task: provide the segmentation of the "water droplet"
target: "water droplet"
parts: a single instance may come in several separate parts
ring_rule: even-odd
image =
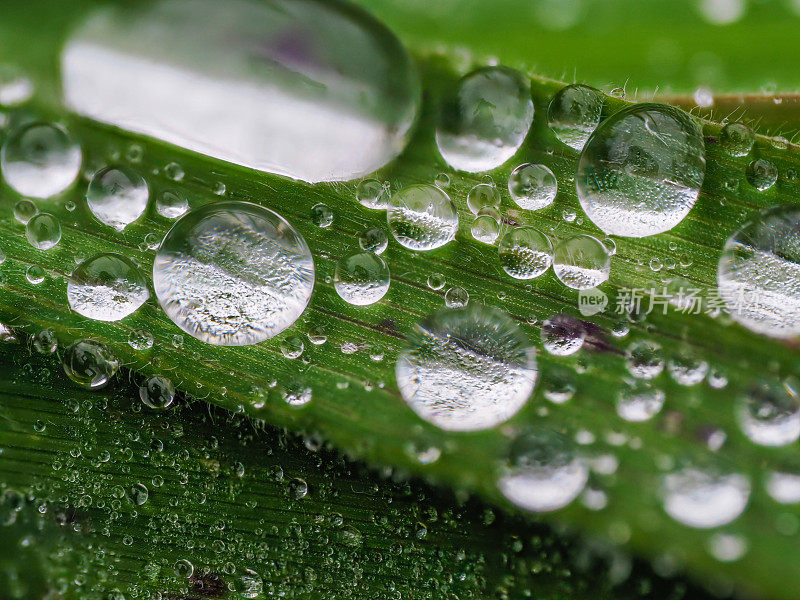
[[[441,309],[417,325],[408,337],[409,349],[399,356],[396,366],[397,383],[404,401],[423,419],[445,430],[468,431],[490,428],[511,418],[528,401],[537,377],[535,351],[521,330],[504,312],[473,303],[465,307]]]
[[[574,396],[576,389],[573,372],[568,369],[556,369],[552,368],[547,372],[547,376],[543,383],[544,388],[543,393],[547,400],[556,404],[562,404],[570,400]]]
[[[26,278],[28,282],[34,285],[40,284],[44,281],[45,277],[45,272],[41,266],[37,265],[30,265],[26,271]]]
[[[151,409],[160,410],[168,408],[172,403],[175,397],[175,389],[171,381],[167,378],[159,375],[149,377],[139,389],[139,395],[142,402]]]
[[[147,184],[140,174],[128,167],[107,167],[96,172],[89,184],[86,196],[89,208],[93,214],[99,221],[120,231],[143,215],[147,207],[149,192]]]
[[[750,484],[745,476],[734,473],[721,473],[715,470],[702,470],[692,467],[688,467],[666,475],[664,479],[664,510],[675,520],[690,527],[699,528],[713,528],[723,526],[737,519],[747,505],[750,493]]]
[[[469,301],[469,294],[466,289],[459,286],[453,286],[446,291],[445,296],[445,303],[448,308],[458,308],[467,306]]]
[[[15,107],[25,103],[32,97],[34,89],[32,81],[17,67],[10,65],[0,66],[0,105],[7,107]]]
[[[311,182],[355,179],[378,169],[403,151],[420,103],[420,83],[412,60],[392,33],[360,8],[322,2],[231,0],[223,5],[215,0],[162,0],[126,10],[121,7],[93,12],[72,34],[61,55],[62,86],[67,106],[80,115],[234,163]]]
[[[582,150],[589,137],[599,124],[601,117],[603,105],[603,95],[599,90],[582,84],[573,84],[565,87],[558,91],[551,101],[548,110],[548,124],[558,139],[565,144],[578,151]]]
[[[588,479],[588,470],[583,460],[578,456],[574,446],[568,438],[554,431],[542,427],[516,437],[511,446],[508,459],[498,485],[502,494],[515,505],[534,512],[547,512],[560,509],[571,503],[583,491]]]
[[[376,227],[371,227],[363,232],[359,238],[359,245],[362,250],[374,253],[381,256],[388,246],[388,238],[387,234],[382,228]]]
[[[800,474],[778,471],[774,471],[767,474],[765,484],[766,489],[771,498],[777,502],[783,504],[795,504],[800,503]]]
[[[23,224],[27,224],[39,211],[35,204],[31,200],[23,199],[14,204],[14,215],[17,221]]]
[[[722,129],[720,136],[720,144],[724,151],[730,155],[736,157],[742,157],[748,155],[752,148],[755,140],[755,135],[752,129],[747,125],[740,123],[728,123]]]
[[[703,381],[709,369],[708,363],[692,353],[683,352],[669,359],[667,365],[668,371],[675,381],[677,383],[684,386],[691,386],[696,385]]]
[[[733,562],[738,560],[744,556],[749,548],[746,539],[739,535],[719,532],[718,532],[709,537],[708,547],[710,554],[716,559],[722,562]]]
[[[609,279],[611,258],[604,244],[592,236],[584,235],[578,235],[561,242],[555,249],[553,264],[554,271],[559,280],[567,286],[574,289],[583,290],[594,288]]]
[[[33,339],[33,348],[39,353],[43,355],[49,355],[54,353],[58,347],[58,341],[55,332],[50,329],[43,329],[36,334]]]
[[[492,245],[497,241],[500,231],[500,226],[497,220],[488,215],[480,215],[475,218],[470,229],[472,237],[477,241],[486,244]]]
[[[440,153],[447,163],[456,169],[471,172],[485,171],[500,166],[515,154],[522,143],[531,125],[534,112],[529,83],[521,73],[505,67],[486,67],[472,72],[460,80],[453,96],[447,99],[442,106],[441,121],[436,133],[436,140]]]
[[[164,174],[170,179],[177,182],[182,181],[185,175],[185,172],[183,168],[179,163],[172,162],[165,165],[164,170]]]
[[[131,260],[120,254],[112,253],[100,253],[81,262],[69,278],[67,289],[67,296],[71,309],[87,318],[103,321],[117,321],[133,313],[146,302],[150,295],[146,280],[138,268]]]
[[[643,382],[638,382],[633,385],[622,388],[617,396],[616,410],[619,416],[629,422],[643,422],[649,420],[661,410],[665,401],[665,393],[661,390]]]
[[[314,283],[314,263],[309,249],[304,240],[288,222],[274,212],[256,205],[242,202],[224,202],[205,206],[182,217],[166,235],[156,255],[153,271],[153,285],[160,303],[169,317],[185,332],[205,342],[220,345],[244,345],[257,343],[270,338],[293,324],[305,309],[310,299]]]
[[[761,446],[783,446],[796,442],[800,437],[800,399],[798,399],[797,382],[791,379],[781,382],[766,380],[758,382],[739,398],[736,413],[737,419],[742,430],[751,441]]]
[[[187,212],[189,208],[188,200],[179,192],[171,190],[165,190],[160,194],[156,200],[156,210],[162,216],[168,219],[177,219]]]
[[[194,572],[194,566],[189,560],[185,559],[180,559],[176,561],[173,568],[176,576],[180,578],[187,579],[191,578]]]
[[[26,225],[26,236],[31,245],[40,250],[47,250],[57,245],[61,238],[61,228],[59,220],[54,216],[48,213],[39,213],[31,218]]]
[[[298,336],[293,336],[286,339],[281,343],[280,348],[282,354],[285,358],[293,360],[299,358],[302,354],[304,350],[304,345],[302,340]]]
[[[505,272],[515,279],[529,279],[539,277],[549,268],[553,261],[553,249],[549,238],[533,227],[524,226],[511,229],[503,236],[498,247],[498,251],[501,265]]]
[[[88,389],[98,389],[104,387],[115,374],[119,367],[119,361],[103,344],[90,340],[82,339],[74,342],[66,348],[63,360],[63,367],[66,374],[72,381]]]
[[[344,258],[338,262],[334,277],[334,286],[339,296],[348,303],[360,306],[370,305],[380,300],[388,291],[390,283],[390,274],[388,266],[381,257],[371,252],[364,252]]]
[[[76,179],[80,171],[82,160],[81,148],[66,129],[58,125],[42,123],[30,123],[16,130],[5,140],[0,153],[0,166],[6,182],[21,195],[36,198],[49,198],[67,189]]]
[[[509,176],[508,187],[511,197],[517,205],[526,210],[539,210],[552,204],[557,194],[558,186],[556,178],[552,171],[546,166],[542,164],[532,164],[526,163],[515,168]]]
[[[431,273],[427,279],[427,284],[429,288],[435,290],[439,290],[443,288],[446,282],[445,276],[440,273]]]
[[[767,160],[763,159],[756,159],[749,163],[746,172],[746,177],[748,182],[759,191],[765,191],[774,185],[778,178],[778,171],[774,164]]]
[[[705,152],[702,131],[694,119],[676,108],[657,104],[639,104],[619,111],[604,121],[590,137],[581,155],[576,176],[577,193],[583,209],[594,224],[608,234],[630,237],[644,237],[667,231],[679,224],[695,204],[705,174]]]
[[[325,203],[318,203],[311,208],[311,218],[313,223],[317,226],[323,228],[327,228],[333,223],[334,215],[332,210]]]
[[[498,207],[501,202],[500,194],[496,187],[492,184],[484,183],[475,185],[468,193],[467,198],[467,203],[468,207],[473,214],[478,214],[484,207]]]
[[[725,302],[733,319],[752,331],[773,337],[790,338],[800,333],[800,209],[794,206],[780,206],[760,213],[733,233],[726,242],[718,263],[718,286],[720,295]]]
[[[291,495],[294,499],[298,500],[302,499],[306,497],[308,493],[308,487],[306,481],[300,478],[295,478],[289,481],[289,490]]]
[[[134,329],[129,333],[128,343],[133,349],[143,351],[152,348],[154,341],[154,336],[148,329]]]
[[[375,179],[365,179],[360,182],[356,189],[356,198],[365,207],[375,210],[387,210],[391,196],[389,186]]]
[[[567,356],[575,353],[582,348],[586,333],[583,323],[578,319],[568,315],[557,314],[544,321],[541,330],[541,336],[544,348],[551,354],[558,356]]]
[[[137,506],[143,505],[147,502],[149,495],[148,487],[141,483],[136,483],[128,488],[127,495],[130,501]]]
[[[450,177],[447,173],[441,173],[437,174],[434,181],[435,185],[441,188],[448,188],[451,182]]]
[[[263,597],[264,589],[263,579],[254,571],[250,569],[246,569],[241,573],[237,574],[234,578],[234,588],[241,598],[252,599]]]
[[[308,331],[307,336],[310,342],[315,345],[321,345],[325,343],[328,338],[327,333],[322,325],[315,325]]]
[[[289,405],[295,407],[303,406],[309,403],[312,399],[312,389],[309,387],[299,382],[294,382],[289,384],[286,389],[282,391],[283,400]]]
[[[659,375],[664,369],[664,360],[661,354],[661,349],[659,345],[653,342],[645,341],[639,341],[631,344],[626,353],[628,370],[634,377],[642,379],[652,379]]]
[[[446,193],[433,185],[415,185],[403,189],[392,196],[387,213],[387,219],[390,230],[397,241],[403,246],[412,250],[427,251],[443,246],[454,239],[458,229],[458,214],[452,201]]]

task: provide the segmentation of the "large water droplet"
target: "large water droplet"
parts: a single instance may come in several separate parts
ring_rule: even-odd
[[[558,186],[556,178],[552,171],[546,166],[542,164],[530,164],[526,163],[516,167],[509,176],[508,187],[511,198],[522,208],[526,210],[539,210],[552,204],[557,194]]]
[[[713,528],[727,524],[735,520],[744,510],[749,499],[750,485],[747,477],[734,473],[720,473],[714,470],[701,470],[697,468],[688,467],[667,475],[664,479],[664,509],[675,520],[685,525],[696,528]]]
[[[35,198],[49,198],[63,191],[73,183],[79,174],[82,161],[82,155],[80,147],[67,130],[56,124],[32,123],[23,126],[13,132],[5,141],[0,152],[0,166],[6,182],[16,191],[22,195]]]
[[[603,95],[599,90],[582,84],[573,84],[565,87],[558,91],[551,101],[548,110],[548,124],[560,141],[576,150],[581,150],[591,134],[599,124],[601,117],[603,105]]]
[[[583,460],[577,455],[574,444],[566,437],[546,428],[538,428],[533,431],[525,433],[516,438],[511,446],[507,463],[498,484],[500,490],[507,499],[516,505],[533,512],[544,512],[556,510],[566,506],[576,498],[584,488],[588,479],[588,470]]]
[[[755,332],[779,338],[793,337],[800,333],[800,209],[794,206],[781,206],[764,211],[738,229],[726,242],[718,263],[718,289],[734,320]]]
[[[514,155],[522,143],[531,125],[534,111],[529,84],[521,73],[505,67],[486,67],[472,72],[460,80],[454,94],[443,103],[441,121],[436,133],[436,139],[440,153],[447,163],[456,169],[472,172],[484,171],[498,167]]]
[[[644,237],[667,231],[679,224],[695,204],[705,175],[705,151],[701,128],[693,118],[676,108],[657,104],[638,104],[622,110],[605,120],[590,137],[581,155],[576,176],[578,197],[588,217],[606,233],[630,237]]]
[[[103,321],[117,321],[131,314],[144,304],[150,295],[145,278],[136,265],[125,256],[115,253],[100,253],[85,260],[76,268],[70,277],[67,288],[67,295],[70,306],[76,313],[91,319]]]
[[[498,247],[498,252],[502,268],[512,277],[519,279],[532,279],[540,276],[549,268],[553,260],[553,249],[550,239],[545,235],[533,227],[525,226],[512,229],[503,236]]]
[[[382,258],[373,252],[364,252],[344,258],[338,262],[334,277],[334,287],[339,296],[348,303],[361,306],[373,304],[381,299],[389,289],[390,281],[390,272],[388,266]]]
[[[66,105],[82,115],[238,164],[307,181],[350,180],[371,172],[395,157],[405,145],[418,108],[420,94],[418,76],[410,58],[393,34],[358,7],[314,0],[259,2],[252,0],[162,0],[133,9],[103,10],[93,13],[69,39],[62,54],[61,67]]]
[[[591,236],[585,235],[577,235],[561,242],[556,248],[554,253],[553,268],[558,279],[568,287],[579,290],[592,289],[609,279],[611,258],[602,242]]]
[[[257,343],[270,338],[293,324],[305,309],[310,299],[314,283],[314,263],[309,249],[301,235],[284,219],[270,210],[246,202],[227,202],[205,206],[182,217],[166,235],[156,255],[153,271],[153,284],[158,299],[168,316],[183,330],[202,341],[219,345],[244,345]]]
[[[103,344],[90,340],[81,339],[74,342],[65,350],[63,361],[63,367],[66,374],[71,380],[88,389],[97,389],[105,386],[114,375],[119,367],[119,361]]]
[[[427,251],[440,247],[454,239],[458,228],[458,214],[453,203],[447,194],[436,186],[428,185],[415,185],[403,189],[392,196],[387,212],[387,222],[394,237],[402,245],[413,250]]]
[[[783,382],[765,380],[759,382],[747,391],[739,400],[736,412],[738,421],[745,435],[754,443],[765,446],[783,446],[797,441],[800,437],[800,402],[796,380],[787,380]]]
[[[149,195],[148,187],[142,176],[132,169],[125,167],[108,167],[96,172],[88,186],[86,197],[88,205],[95,217],[103,223],[121,231],[128,225],[138,219],[146,211]]]
[[[534,349],[518,326],[504,312],[474,303],[461,308],[446,308],[435,313],[416,326],[409,337],[409,349],[399,356],[396,366],[397,381],[402,397],[419,416],[442,429],[457,431],[469,431],[490,428],[511,418],[527,402],[538,376]]]

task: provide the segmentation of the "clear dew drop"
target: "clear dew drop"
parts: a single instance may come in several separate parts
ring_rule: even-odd
[[[88,389],[98,389],[104,387],[116,373],[119,367],[119,361],[105,345],[92,340],[82,339],[74,342],[66,348],[63,359],[63,368],[67,376],[74,382]]]
[[[397,382],[403,399],[421,418],[445,430],[458,431],[472,431],[490,428],[508,420],[524,406],[531,394],[538,375],[534,349],[518,326],[503,311],[473,303],[465,307],[442,309],[415,326],[408,339],[408,349],[399,356],[396,365]]]
[[[748,549],[748,544],[745,538],[740,535],[728,533],[718,532],[709,537],[708,548],[710,554],[716,559],[721,562],[733,562],[742,558],[746,553]]]
[[[566,356],[578,352],[583,346],[586,334],[584,324],[578,319],[569,315],[559,314],[546,319],[542,325],[541,332],[542,343],[546,351],[553,355],[560,356]]]
[[[782,382],[771,380],[759,381],[738,399],[736,410],[737,419],[744,434],[755,444],[774,447],[788,445],[800,439],[800,399],[798,395],[798,383],[793,378]]]
[[[781,471],[771,471],[766,475],[765,482],[765,488],[771,498],[775,501],[781,504],[796,504],[800,503],[800,474]]]
[[[728,123],[722,129],[720,136],[720,144],[723,150],[732,157],[743,157],[750,153],[755,140],[755,135],[753,130],[748,126],[742,123]]]
[[[22,224],[27,224],[39,211],[35,204],[31,200],[23,199],[16,203],[13,210],[15,219]]]
[[[750,482],[745,476],[735,473],[721,473],[713,469],[702,470],[694,467],[687,467],[664,476],[663,485],[663,508],[675,520],[690,527],[702,529],[719,527],[732,522],[739,517],[747,505],[750,493]]]
[[[488,207],[496,207],[500,206],[501,200],[500,194],[495,185],[488,183],[480,183],[471,188],[467,196],[467,206],[473,214],[479,214],[482,209]]]
[[[144,276],[136,265],[128,258],[118,253],[99,253],[80,263],[69,278],[67,288],[67,297],[72,310],[87,318],[103,321],[117,321],[133,313],[149,299],[150,293]]]
[[[391,195],[388,185],[381,182],[375,179],[365,179],[360,182],[356,189],[356,198],[362,205],[370,209],[377,210],[385,210],[388,208]]]
[[[28,282],[34,285],[40,284],[44,281],[45,277],[45,272],[41,266],[37,265],[30,265],[26,271],[26,278]]]
[[[474,239],[479,242],[490,245],[494,244],[498,239],[500,231],[500,226],[497,220],[493,217],[489,215],[479,215],[474,219],[470,229],[471,234]]]
[[[560,509],[571,503],[584,489],[588,480],[588,468],[578,454],[574,444],[569,438],[549,429],[539,428],[519,435],[512,443],[507,461],[502,468],[503,472],[497,484],[502,494],[515,505],[533,512],[548,512]]]
[[[534,112],[529,83],[521,73],[506,67],[493,66],[479,69],[470,73],[460,80],[452,96],[443,103],[439,125],[436,132],[436,141],[440,152],[445,161],[455,169],[471,172],[487,171],[503,164],[515,154],[526,136],[532,122]]]
[[[149,495],[149,490],[143,483],[135,483],[127,489],[127,497],[135,506],[142,506],[148,501]]]
[[[725,243],[718,265],[717,278],[719,292],[728,307],[731,318],[752,331],[773,337],[790,338],[800,334],[800,208],[793,206],[780,206],[761,212],[734,232]]]
[[[186,214],[167,233],[156,255],[153,270],[153,285],[159,301],[168,316],[185,332],[205,342],[218,345],[249,345],[269,339],[292,325],[304,311],[310,299],[314,284],[315,271],[311,253],[302,236],[284,219],[270,210],[246,202],[224,202],[209,205]]]
[[[553,267],[555,274],[562,283],[568,287],[579,290],[591,289],[608,280],[610,273],[611,257],[603,243],[590,235],[577,235],[563,241],[557,245],[554,252]]]
[[[189,560],[185,559],[178,559],[174,564],[173,569],[176,576],[182,579],[187,579],[191,578],[194,573],[194,566]]]
[[[189,203],[185,196],[179,192],[174,190],[165,190],[158,195],[155,203],[156,211],[163,217],[172,220],[176,219],[184,215],[189,210]]]
[[[435,185],[443,189],[449,187],[451,181],[450,176],[446,173],[442,172],[437,174],[434,181]]]
[[[452,286],[445,293],[445,303],[448,308],[458,308],[467,306],[469,302],[469,294],[467,290],[459,286]]]
[[[82,163],[82,155],[80,147],[67,130],[59,125],[44,123],[29,123],[12,132],[6,139],[0,152],[0,166],[4,179],[15,191],[24,196],[43,199],[52,197],[67,189],[77,179]]]
[[[251,569],[245,569],[234,576],[234,587],[240,598],[251,599],[262,598],[264,591],[264,584],[260,575],[255,571]]]
[[[153,347],[154,339],[153,333],[146,329],[134,329],[129,333],[128,342],[129,346],[135,350],[142,351],[148,350]]]
[[[578,151],[582,150],[592,132],[597,128],[601,118],[603,106],[603,95],[599,90],[582,84],[575,84],[564,87],[555,94],[548,107],[548,122],[549,126],[558,139],[565,144]]]
[[[46,355],[52,355],[58,348],[58,340],[55,333],[52,329],[44,329],[38,332],[37,332],[33,339],[33,347],[39,354]]]
[[[550,266],[553,262],[553,248],[550,239],[540,231],[530,226],[512,228],[502,238],[498,247],[498,253],[503,270],[514,279],[531,279],[541,276]]]
[[[350,304],[361,306],[370,305],[380,300],[387,293],[390,283],[390,273],[388,265],[380,256],[371,252],[364,252],[341,259],[337,264],[334,277],[334,286],[337,293],[341,298]]]
[[[664,105],[647,103],[635,105],[617,112],[602,123],[590,137],[581,155],[576,175],[576,185],[579,200],[589,219],[607,234],[631,237],[644,237],[670,230],[681,222],[696,202],[705,175],[705,150],[701,128],[693,118],[678,109]]]
[[[415,185],[403,189],[393,195],[387,210],[387,220],[391,233],[401,245],[412,250],[427,251],[441,247],[454,239],[458,229],[458,214],[452,201],[447,194],[436,186],[428,185]]]
[[[89,208],[94,216],[103,223],[120,231],[141,217],[146,210],[149,197],[149,189],[143,177],[137,172],[127,167],[116,166],[103,168],[94,175],[88,186],[86,197]]]
[[[622,388],[617,395],[616,408],[618,415],[625,420],[631,422],[643,422],[649,420],[661,411],[666,397],[664,391],[644,382],[639,382]]]
[[[514,202],[524,210],[539,210],[552,204],[557,194],[558,184],[555,175],[546,165],[525,163],[515,168],[509,176],[508,185],[509,194]]]
[[[280,350],[284,357],[293,360],[298,358],[302,355],[305,348],[302,339],[296,336],[291,336],[283,341],[280,345]]]
[[[32,97],[34,90],[33,82],[18,67],[11,65],[2,65],[0,68],[0,106],[9,107],[15,107],[24,104]]]
[[[707,362],[694,354],[689,352],[682,352],[668,359],[667,365],[667,369],[675,382],[683,386],[693,386],[698,384],[704,380],[709,370],[709,366]]]
[[[318,203],[311,208],[311,221],[317,226],[321,228],[328,228],[333,222],[334,218],[334,214],[330,207],[323,203]]]
[[[746,179],[753,187],[760,191],[764,191],[770,188],[777,182],[778,176],[778,171],[773,163],[765,159],[757,159],[750,162],[746,170]]]
[[[173,384],[170,379],[160,375],[155,375],[147,379],[139,388],[139,395],[142,402],[151,409],[158,410],[162,410],[167,408],[173,403],[175,396],[175,389]]]
[[[310,182],[352,180],[373,172],[399,154],[405,146],[420,104],[420,82],[413,61],[394,35],[360,8],[313,0],[301,2],[282,0],[267,3],[250,0],[228,0],[224,5],[214,0],[159,0],[131,8],[114,7],[92,12],[73,31],[61,54],[62,87],[66,105],[80,115],[233,163]],[[170,167],[164,171],[175,179]]]
[[[444,275],[440,273],[435,272],[430,274],[429,274],[426,281],[429,288],[433,290],[441,290],[444,286],[446,282],[446,279]]]
[[[59,243],[62,233],[59,220],[51,214],[47,213],[39,213],[31,218],[27,223],[26,228],[26,236],[30,244],[34,247],[40,250],[48,250],[54,247]]]
[[[660,346],[654,342],[646,341],[638,341],[631,344],[626,351],[626,356],[627,368],[630,374],[635,377],[641,379],[653,379],[662,373],[665,365]]]
[[[359,238],[359,245],[362,250],[380,255],[388,248],[388,236],[384,229],[377,227],[371,227],[363,232]]]

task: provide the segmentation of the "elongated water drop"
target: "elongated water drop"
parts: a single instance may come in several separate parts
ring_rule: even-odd
[[[411,59],[392,33],[358,7],[314,0],[276,0],[268,3],[251,0],[162,0],[131,7],[96,11],[75,30],[62,52],[61,67],[65,104],[81,115],[234,163],[311,182],[353,179],[370,173],[396,156],[404,148],[421,99],[419,81]]]
[[[67,288],[67,295],[70,306],[75,312],[91,319],[103,321],[117,321],[133,313],[146,302],[150,295],[144,276],[136,265],[125,256],[115,253],[99,253],[85,260],[76,268],[70,277]]]
[[[511,418],[527,402],[537,378],[535,351],[519,327],[504,313],[496,309],[473,303],[461,308],[448,308],[440,310],[418,324],[409,336],[409,349],[399,356],[396,366],[397,383],[404,401],[423,419],[445,430],[470,431],[490,428]]]
[[[314,263],[309,249],[301,235],[284,219],[270,210],[246,202],[225,202],[205,206],[182,217],[166,235],[156,255],[153,270],[153,284],[158,299],[168,316],[183,330],[202,341],[218,345],[246,345],[261,342],[289,328],[304,311],[310,299],[314,283]]]
[[[436,186],[428,185],[415,185],[403,189],[392,196],[387,212],[387,220],[390,230],[397,241],[402,245],[413,250],[426,251],[440,247],[454,239],[458,229],[458,214],[452,201],[447,194]]]
[[[645,237],[669,230],[679,224],[695,204],[705,175],[705,150],[701,128],[693,118],[678,109],[664,105],[645,103],[623,109],[602,122],[586,143],[580,158],[576,178],[578,198],[588,217],[607,234],[631,237]]]

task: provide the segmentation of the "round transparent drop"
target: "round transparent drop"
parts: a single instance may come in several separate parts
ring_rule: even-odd
[[[486,244],[492,245],[497,241],[500,231],[500,226],[497,220],[491,216],[487,215],[480,215],[475,218],[470,229],[472,237],[477,241]]]
[[[205,206],[182,217],[167,233],[156,255],[153,270],[153,285],[159,301],[169,318],[187,333],[207,343],[232,346],[254,344],[270,338],[292,325],[304,311],[310,299],[314,284],[315,270],[310,250],[302,237],[288,222],[270,210],[246,202],[225,202]]]
[[[82,156],[80,147],[67,130],[56,124],[32,123],[15,130],[5,141],[0,152],[0,166],[6,182],[21,195],[39,199],[49,198],[65,190],[76,180],[81,168]]]
[[[541,330],[541,335],[543,346],[548,353],[558,356],[567,356],[578,352],[584,344],[586,333],[584,325],[579,319],[568,315],[557,314],[544,321]]]
[[[136,265],[125,256],[115,253],[100,253],[81,262],[69,278],[67,289],[67,297],[71,308],[79,314],[88,318],[101,321],[117,321],[133,313],[147,301],[150,295],[144,276]]]
[[[760,381],[739,398],[736,413],[737,419],[743,432],[753,443],[763,446],[777,447],[795,443],[800,437],[800,400],[796,381],[792,379],[783,382],[770,380]]]
[[[143,215],[147,207],[149,196],[149,190],[147,184],[141,175],[132,169],[125,167],[107,167],[96,172],[89,184],[86,195],[89,208],[93,214],[99,221],[120,231]]]
[[[467,290],[459,286],[455,286],[448,289],[445,293],[445,305],[449,308],[459,308],[467,306],[469,302],[469,294]]]
[[[170,190],[165,190],[160,194],[156,200],[156,210],[159,215],[168,219],[176,219],[182,216],[188,211],[189,207],[188,201],[183,195],[176,191]]]
[[[560,509],[571,503],[584,489],[588,480],[588,470],[583,460],[579,457],[571,440],[554,431],[542,427],[518,436],[512,443],[509,455],[498,483],[499,490],[510,502],[524,509],[534,512],[548,512]]]
[[[320,228],[327,228],[333,223],[334,217],[333,211],[325,203],[320,203],[313,206],[311,210],[311,218],[313,223]]]
[[[548,125],[559,140],[574,149],[580,151],[583,147],[591,134],[597,127],[601,119],[603,104],[603,95],[597,89],[581,84],[574,84],[564,87],[555,94],[548,107]]]
[[[516,153],[527,134],[532,122],[534,111],[529,84],[521,73],[507,67],[486,67],[472,72],[459,81],[454,94],[444,102],[441,112],[440,124],[436,132],[436,141],[440,152],[445,161],[456,169],[471,172],[486,171],[502,165]]]
[[[39,211],[35,204],[31,200],[23,199],[17,202],[14,207],[14,216],[17,221],[23,224],[27,224]]]
[[[517,205],[526,210],[539,210],[552,204],[557,194],[558,186],[556,178],[552,171],[546,166],[542,164],[531,164],[527,163],[519,166],[513,170],[509,177],[508,184],[508,189],[511,197]]]
[[[741,227],[726,241],[718,263],[717,280],[719,292],[725,303],[732,319],[754,332],[778,338],[790,338],[800,334],[800,208],[791,205],[777,207],[761,212]]]
[[[696,202],[705,175],[705,150],[701,128],[692,117],[673,107],[651,103],[635,105],[620,111],[603,121],[587,141],[580,158],[576,175],[577,194],[583,208],[590,220],[607,234],[631,237],[644,237],[670,230],[681,222]]]
[[[374,179],[365,179],[360,182],[356,189],[356,198],[365,207],[375,210],[387,210],[391,194],[388,185]]]
[[[617,396],[616,409],[619,416],[628,422],[646,422],[659,413],[663,406],[666,398],[664,391],[642,382],[638,382],[620,390]]]
[[[372,252],[363,252],[340,260],[336,267],[334,278],[334,286],[336,291],[341,298],[350,304],[362,306],[372,304],[380,300],[388,291],[390,283],[390,271],[384,260]]]
[[[480,183],[471,188],[467,196],[467,203],[468,207],[473,214],[479,214],[481,210],[487,207],[498,207],[502,201],[498,190],[493,184],[485,183]]]
[[[362,250],[374,253],[381,256],[388,246],[388,236],[384,229],[377,227],[371,227],[363,232],[359,238],[359,245]]]
[[[142,402],[151,409],[158,410],[165,409],[171,405],[175,397],[175,388],[171,381],[167,378],[159,375],[155,375],[147,379],[139,389],[139,395]]]
[[[422,419],[442,429],[452,431],[472,431],[490,428],[508,420],[523,407],[532,393],[538,375],[534,349],[520,328],[502,311],[474,303],[464,307],[442,309],[415,326],[408,339],[409,348],[399,356],[396,365],[396,378],[402,398]]]
[[[754,131],[747,125],[740,123],[730,123],[723,126],[720,136],[720,144],[723,150],[730,155],[736,157],[742,157],[748,155],[752,148],[755,140]]]
[[[507,274],[516,279],[532,279],[540,276],[549,268],[553,261],[553,249],[549,238],[538,230],[532,227],[525,226],[512,229],[504,235],[500,242],[498,250],[501,266]]]
[[[387,212],[387,220],[391,233],[401,245],[412,250],[427,251],[441,247],[454,239],[458,229],[458,214],[453,203],[447,194],[436,186],[428,185],[415,185],[403,189],[392,196]]]
[[[39,213],[31,218],[26,225],[26,237],[31,245],[40,250],[47,250],[57,245],[61,238],[61,228],[59,220],[54,216],[48,213]]]
[[[747,505],[750,493],[750,483],[745,476],[734,473],[727,474],[688,467],[665,476],[663,483],[663,509],[675,520],[690,527],[703,529],[719,527],[732,522],[739,517]]]
[[[635,377],[641,379],[652,379],[661,374],[664,368],[664,360],[661,352],[661,348],[657,343],[646,341],[639,341],[631,344],[628,348],[626,354],[627,368],[630,374]]]
[[[568,287],[579,290],[593,289],[609,279],[611,257],[603,243],[591,236],[585,235],[578,235],[561,242],[555,249],[553,263],[553,268],[556,275],[561,282]]]
[[[119,367],[119,361],[103,344],[90,340],[81,339],[74,342],[65,350],[63,361],[63,367],[66,374],[72,381],[88,389],[98,389],[105,386],[115,374]]]
[[[755,188],[760,191],[765,191],[774,185],[778,178],[778,170],[772,162],[764,159],[756,159],[749,163],[746,172],[747,181]]]
[[[680,385],[687,386],[691,386],[696,385],[703,381],[709,370],[709,366],[707,362],[696,356],[690,353],[682,352],[670,359],[667,363],[667,368],[674,381]]]
[[[0,66],[0,106],[9,107],[16,107],[28,101],[33,94],[34,88],[32,81],[17,67],[10,65]]]

